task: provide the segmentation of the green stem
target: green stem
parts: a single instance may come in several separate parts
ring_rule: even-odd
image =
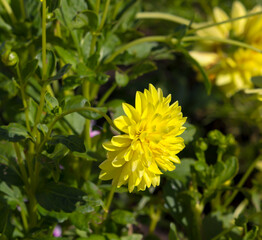
[[[108,196],[108,198],[106,202],[106,207],[105,205],[104,211],[103,220],[107,220],[106,219],[108,215],[109,210],[112,202],[116,187],[117,186],[112,184],[112,186],[110,192]]]
[[[97,38],[96,33],[92,33],[92,38],[90,48],[90,53],[89,54],[90,56],[94,54],[95,50],[96,42]]]
[[[93,53],[94,55],[95,49],[97,38],[97,36],[101,30],[102,30],[105,23],[109,7],[110,3],[110,0],[107,0],[105,5],[105,9],[104,9],[101,22],[96,32],[92,33],[92,37],[90,49],[90,57]],[[100,2],[100,0],[97,0],[96,3],[96,9],[95,9],[97,14],[99,14]]]
[[[42,3],[42,81],[46,80],[47,63],[46,62],[46,0],[43,0]],[[36,137],[37,125],[40,121],[40,120],[44,105],[45,93],[46,93],[47,85],[45,82],[41,90],[39,107],[38,108],[34,126],[33,131],[33,137]],[[38,139],[38,143],[40,140],[41,139]]]
[[[220,42],[224,43],[241,47],[253,50],[257,52],[262,53],[262,50],[259,49],[248,44],[238,41],[230,39],[226,39],[220,38],[209,36],[202,37],[198,36],[192,36],[188,37],[185,37],[181,40],[185,42],[196,41],[207,41]]]
[[[190,229],[190,233],[191,235],[190,239],[198,240],[202,240],[202,227],[201,212],[202,212],[201,208],[198,203],[194,204],[192,203],[191,207],[192,209],[191,224]]]
[[[156,19],[165,20],[177,23],[182,24],[189,26],[191,26],[192,30],[189,31],[189,33],[204,29],[209,28],[220,25],[228,23],[242,19],[247,18],[254,16],[259,15],[262,13],[262,11],[258,11],[260,12],[251,13],[247,14],[244,16],[233,18],[231,18],[227,20],[215,23],[209,23],[205,25],[204,25],[200,23],[191,23],[191,21],[187,19],[174,15],[166,13],[158,12],[141,12],[136,14],[136,19]]]
[[[96,0],[95,10],[97,14],[99,14],[100,4],[101,0]]]
[[[191,25],[192,28],[197,28],[199,25],[195,23],[191,23],[191,21],[187,19],[174,15],[166,13],[156,12],[141,12],[136,14],[136,19],[156,19],[165,20],[181,24],[187,25],[187,26]]]
[[[90,128],[90,120],[88,119],[87,118],[85,122],[84,137],[85,141],[87,145],[89,151],[91,149],[91,145]],[[90,101],[91,100],[90,97],[90,84],[92,84],[88,81],[86,79],[83,83],[82,89],[83,87],[82,93],[83,91],[83,96]]]
[[[197,25],[199,26],[189,31],[189,33],[195,31],[193,32],[198,31],[204,29],[210,28],[216,26],[217,26],[228,23],[236,21],[241,19],[248,18],[253,16],[260,15],[262,12],[262,11],[258,11],[260,12],[251,13],[244,16],[239,17],[235,18],[231,18],[227,20],[215,23],[212,23],[200,26],[200,24]]]
[[[41,90],[40,99],[39,107],[38,108],[36,117],[34,126],[33,131],[33,136],[36,137],[37,127],[37,125],[40,121],[41,115],[43,110],[45,99],[45,95],[47,87],[47,86],[48,85],[44,84]],[[40,140],[41,139],[38,139],[38,144]]]
[[[238,193],[239,192],[239,188],[240,190],[244,184],[249,176],[252,172],[254,169],[258,161],[261,160],[262,156],[261,155],[256,159],[255,159],[246,171],[245,173],[237,185],[235,189],[228,199],[225,201],[224,208],[227,208],[231,203],[234,199]]]
[[[97,107],[101,107],[112,93],[112,92],[116,89],[117,85],[115,82],[107,91],[100,100],[97,105]]]
[[[46,0],[43,0],[42,9],[42,80],[46,80],[47,63],[46,62],[46,13]]]
[[[25,88],[22,78],[19,66],[19,61],[16,65],[16,69],[18,77],[20,84],[20,88],[22,100],[25,112],[25,114],[26,126],[29,133],[31,132],[31,130],[29,120],[29,114],[27,102],[25,92]]]
[[[98,32],[100,32],[102,30],[105,23],[108,12],[109,7],[110,3],[110,0],[107,0],[105,4],[105,8],[103,12],[102,18],[99,28],[98,27]]]
[[[17,162],[20,169],[21,175],[24,182],[26,186],[27,188],[28,186],[28,179],[26,170],[24,164],[21,153],[19,147],[18,143],[14,142],[13,144],[17,157]]]
[[[97,109],[90,107],[80,107],[82,108],[71,109],[67,111],[66,111],[60,115],[56,117],[55,118],[51,123],[49,127],[49,129],[45,137],[44,142],[43,140],[39,148],[38,153],[41,153],[41,151],[44,145],[48,140],[51,134],[52,130],[54,126],[57,122],[58,121],[67,115],[75,112],[90,111],[97,113],[104,117],[111,126],[116,129],[116,130],[121,132],[114,124],[113,122],[108,115],[104,113]]]
[[[3,5],[11,20],[14,25],[17,21],[17,20],[12,10],[12,9],[6,0],[1,0],[2,4]]]
[[[148,36],[146,37],[142,37],[144,38],[137,39],[126,44],[122,46],[118,49],[110,56],[105,60],[105,64],[109,63],[110,62],[115,59],[118,55],[122,53],[126,50],[136,45],[147,42],[157,42],[170,43],[170,40],[172,44],[175,44],[177,41],[178,40],[174,38],[170,39],[170,37],[166,36]]]
[[[28,223],[27,219],[26,214],[22,208],[21,211],[21,216],[25,231],[26,233],[28,230]]]
[[[149,233],[154,233],[156,227],[158,222],[159,222],[161,215],[161,210],[159,206],[156,210],[155,212],[154,207],[152,204],[150,207],[150,216],[151,220],[149,228]]]
[[[25,11],[24,0],[19,0],[21,13],[22,14],[22,18],[25,19],[26,17]]]

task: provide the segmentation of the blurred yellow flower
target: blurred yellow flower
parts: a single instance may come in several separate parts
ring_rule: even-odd
[[[166,171],[171,171],[175,169],[174,163],[179,164],[181,160],[176,156],[184,147],[184,139],[178,136],[183,133],[185,129],[184,125],[186,118],[182,116],[181,108],[176,101],[170,106],[171,95],[164,97],[161,89],[156,90],[154,86],[150,84],[149,90],[145,89],[143,93],[138,91],[136,94],[135,108],[128,104],[124,103],[123,108],[126,116],[121,116],[115,119],[114,123],[124,134],[112,137],[111,141],[103,144],[104,148],[108,151],[106,160],[99,166],[102,170],[99,177],[102,180],[113,180],[112,184],[119,187],[127,183],[129,192],[133,191],[136,186],[138,190],[144,190],[152,185],[155,187],[159,185],[161,172],[160,169]]]
[[[259,53],[252,50],[240,48],[229,48],[221,43],[209,41],[197,46],[191,53],[191,56],[197,60],[206,70],[211,80],[224,91],[227,96],[229,97],[240,90],[252,88],[253,86],[251,79],[252,77],[262,75],[262,54]],[[233,21],[203,29],[196,31],[198,35],[203,37],[207,36],[211,36],[219,38],[229,38],[237,39],[260,49],[262,49],[262,15],[261,14]],[[231,18],[236,18],[244,16],[251,13],[262,12],[262,6],[255,6],[251,11],[247,12],[243,4],[238,1],[234,1],[232,7]],[[221,8],[216,7],[213,11],[213,20],[202,24],[202,26],[213,23],[217,23],[231,19]]]

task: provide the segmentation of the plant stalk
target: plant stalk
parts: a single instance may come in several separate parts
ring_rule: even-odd
[[[117,185],[113,184],[112,185],[110,192],[108,196],[108,198],[106,202],[106,207],[105,205],[103,219],[105,221],[108,215],[109,210],[113,199],[116,188],[116,186]]]
[[[235,188],[235,189],[228,199],[225,201],[224,208],[227,208],[231,203],[234,199],[238,193],[239,192],[239,188],[240,190],[254,169],[258,161],[261,160],[261,156],[262,158],[261,154],[259,157],[254,160],[256,161],[253,161],[251,165],[250,165],[245,173]]]

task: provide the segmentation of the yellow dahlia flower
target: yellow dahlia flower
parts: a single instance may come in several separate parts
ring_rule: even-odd
[[[183,125],[187,119],[182,116],[181,108],[176,101],[170,106],[171,95],[164,97],[161,89],[156,90],[154,86],[150,84],[149,90],[145,89],[144,93],[137,91],[134,107],[124,102],[123,109],[126,115],[115,118],[114,123],[124,134],[112,137],[111,141],[103,144],[104,148],[108,151],[106,160],[99,166],[102,170],[99,177],[102,180],[113,180],[112,184],[119,187],[127,183],[129,192],[133,191],[136,186],[138,190],[143,190],[147,187],[159,185],[160,181],[161,170],[166,171],[171,171],[176,168],[174,163],[179,164],[181,160],[176,156],[184,147],[184,139],[178,136],[183,133],[185,129]]]
[[[253,87],[251,79],[253,77],[262,75],[262,54],[249,49],[237,48],[238,49],[233,48],[231,49],[221,43],[208,41],[208,42],[196,46],[195,50],[191,52],[191,56],[194,58],[206,69],[210,79],[225,92],[225,94],[229,97],[240,90],[249,89]],[[211,36],[221,38],[229,38],[237,39],[258,48],[262,49],[262,15],[258,15],[247,18],[244,18],[234,21],[197,31],[197,34],[204,37],[207,36]],[[248,14],[262,11],[262,6],[257,6],[247,13],[247,11],[242,3],[236,0],[232,5],[231,18],[235,18],[247,15]],[[203,24],[203,26],[212,23],[217,23],[231,19],[221,8],[216,7],[213,11],[213,20]]]

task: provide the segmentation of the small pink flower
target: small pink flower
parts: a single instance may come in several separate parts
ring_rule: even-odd
[[[54,237],[61,237],[62,235],[62,230],[61,226],[57,225],[54,229],[53,234]]]
[[[90,128],[90,137],[92,138],[100,134],[101,132],[97,130],[92,130],[94,125],[95,125],[95,121],[91,121]]]
[[[100,131],[96,130],[90,130],[90,137],[92,138],[100,134]]]

